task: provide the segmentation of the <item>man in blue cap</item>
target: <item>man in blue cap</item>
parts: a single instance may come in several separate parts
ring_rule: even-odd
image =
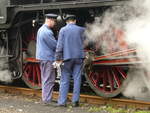
[[[36,60],[37,58],[40,62],[41,75],[42,85],[42,100],[45,105],[46,105],[50,104],[52,97],[52,93],[54,85],[55,79],[55,71],[52,64],[54,62],[54,58],[56,46],[56,40],[52,31],[52,29],[56,23],[57,14],[46,14],[45,17],[45,22],[39,29],[37,33],[36,53]]]
[[[58,102],[58,106],[66,106],[67,99],[67,95],[69,90],[69,86],[71,75],[73,76],[74,84],[73,90],[72,105],[75,107],[79,106],[80,87],[81,83],[81,71],[83,63],[83,60],[85,56],[84,52],[83,43],[84,38],[83,34],[84,32],[84,28],[76,25],[76,16],[74,15],[67,15],[65,19],[67,24],[67,25],[62,28],[61,29],[59,33],[57,46],[56,49],[56,56],[55,54],[56,59],[56,63],[62,63],[63,60],[64,65],[62,65],[62,69],[60,83],[59,95]]]

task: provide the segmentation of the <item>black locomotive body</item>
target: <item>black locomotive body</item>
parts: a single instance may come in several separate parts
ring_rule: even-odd
[[[28,86],[32,88],[38,89],[42,88],[41,87],[40,68],[38,62],[35,58],[35,53],[36,33],[38,28],[43,22],[44,18],[44,14],[49,13],[55,13],[61,16],[62,18],[65,14],[69,13],[77,15],[78,21],[77,19],[77,24],[81,26],[85,26],[85,23],[92,23],[95,17],[102,15],[104,11],[114,6],[122,5],[128,2],[127,0],[0,0],[0,47],[6,50],[5,54],[1,55],[0,58],[5,58],[9,64],[9,69],[12,73],[12,78],[17,79],[21,77]],[[112,97],[118,95],[120,92],[121,82],[119,85],[115,84],[116,87],[110,88],[110,84],[105,87],[107,83],[104,83],[100,85],[95,85],[96,81],[95,78],[97,73],[91,72],[90,70],[99,70],[98,73],[104,74],[110,71],[108,67],[92,67],[89,66],[84,68],[89,68],[91,69],[86,71],[86,76],[87,80],[94,91],[98,94],[105,97]],[[119,70],[116,74],[119,72],[126,77],[122,69],[113,67],[115,71]],[[54,31],[57,35],[58,30],[63,24],[58,25]],[[115,79],[118,79],[119,74],[118,76],[115,76]],[[98,77],[96,79],[100,79],[103,77]],[[108,77],[104,79],[108,79],[112,79]],[[98,81],[100,83],[103,79]],[[103,73],[101,70],[105,70]],[[98,61],[93,61],[96,62]]]

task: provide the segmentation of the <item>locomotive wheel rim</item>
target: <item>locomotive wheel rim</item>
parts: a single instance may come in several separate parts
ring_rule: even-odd
[[[35,89],[41,89],[41,76],[40,67],[38,63],[32,63],[34,62],[30,63],[32,62],[26,62],[28,63],[24,64],[23,69],[23,74],[22,78],[24,82],[25,82],[28,87]]]
[[[86,69],[86,73],[85,76],[90,86],[95,92],[97,94],[100,96],[107,97],[114,97],[121,93],[122,90],[124,86],[123,85],[123,84],[127,77],[127,72],[125,72],[124,67],[106,66],[108,67],[99,67],[96,71],[94,68],[90,69],[88,68],[84,68]]]

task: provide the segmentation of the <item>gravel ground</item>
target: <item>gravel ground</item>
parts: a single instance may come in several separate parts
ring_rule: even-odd
[[[12,94],[4,93],[5,92],[0,92],[0,113],[90,113],[89,108],[90,110],[91,105],[85,104],[81,104],[80,102],[80,107],[78,107],[74,108],[69,105],[66,108],[62,107],[46,106],[42,105],[40,101],[40,98],[28,96]],[[103,111],[102,113],[104,113]]]
[[[71,107],[70,103],[68,103],[67,107],[45,106],[41,103],[41,99],[37,97],[33,96],[28,96],[16,94],[10,94],[3,92],[0,91],[0,113],[150,113],[150,111],[149,110],[143,111],[143,110],[138,111],[135,109],[131,107],[132,108],[122,109],[124,108],[119,108],[116,106],[115,108],[110,105],[100,106],[93,105],[80,103],[80,107],[74,107],[76,108]],[[54,102],[52,103],[56,105],[56,103]]]

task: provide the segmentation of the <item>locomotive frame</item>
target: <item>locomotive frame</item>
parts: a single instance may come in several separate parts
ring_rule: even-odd
[[[5,55],[1,55],[2,58],[6,58],[9,63],[9,69],[12,73],[12,78],[17,79],[21,77],[28,86],[35,89],[40,89],[41,85],[40,70],[38,62],[35,58],[35,48],[36,32],[38,28],[42,23],[44,18],[44,14],[49,12],[58,14],[62,16],[63,14],[68,13],[72,13],[76,14],[79,19],[77,24],[83,25],[87,21],[93,21],[95,17],[107,9],[113,6],[119,6],[128,3],[128,0],[80,0],[73,1],[69,0],[60,1],[54,0],[46,0],[48,1],[40,0],[31,0],[30,2],[25,0],[23,2],[19,2],[19,0],[0,0],[1,5],[0,10],[0,46],[6,50]],[[85,61],[85,76],[89,84],[94,91],[99,95],[105,97],[113,97],[117,95],[121,92],[123,86],[123,82],[127,77],[128,67],[133,64],[141,62],[134,56],[130,56],[131,53],[136,53],[136,49],[128,49],[124,51],[119,51],[99,56],[94,55],[89,51],[88,53],[89,57]],[[83,19],[82,16],[86,16]],[[27,58],[25,57],[27,54]]]

